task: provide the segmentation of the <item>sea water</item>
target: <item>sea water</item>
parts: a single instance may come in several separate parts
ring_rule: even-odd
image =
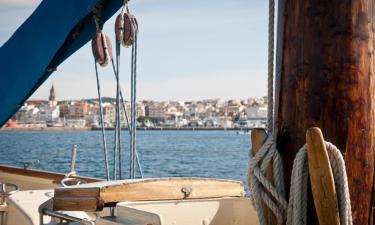
[[[234,131],[137,131],[137,150],[144,177],[201,177],[231,179],[245,182],[248,162],[248,154],[250,147],[249,134],[238,134]],[[105,178],[105,169],[102,136],[100,131],[77,131],[65,132],[0,132],[0,164],[5,164],[23,167],[26,163],[34,163],[31,168],[66,173],[70,170],[71,149],[74,144],[78,147],[75,171],[78,175]],[[129,177],[129,160],[130,156],[129,147],[129,132],[125,129],[121,134],[121,175],[123,179]],[[106,131],[109,167],[111,176],[113,176],[114,131]]]

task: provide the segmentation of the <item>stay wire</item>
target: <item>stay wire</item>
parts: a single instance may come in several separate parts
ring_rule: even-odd
[[[103,115],[102,101],[100,87],[100,82],[96,60],[96,58],[94,62],[95,68],[96,77],[97,83],[97,90],[98,94],[99,102],[100,118],[103,144],[104,157],[105,161],[105,166],[106,176],[107,180],[110,180],[109,169],[108,162],[106,138],[105,131]]]
[[[135,48],[134,67],[134,99],[135,105],[136,103],[136,89],[137,63],[137,54],[138,36],[138,26],[137,26],[135,34]],[[136,122],[137,114],[136,105],[135,106],[135,126],[134,133],[135,131],[134,137],[135,135],[134,140],[135,144],[134,145],[134,151],[135,159],[137,162],[138,168],[140,175],[141,178],[143,178],[143,172],[141,168],[139,159],[138,154],[136,147]]]
[[[118,150],[119,168],[119,178],[122,179],[122,169],[121,150],[121,123],[120,110],[121,112],[120,105],[120,90],[121,92],[120,85],[119,71],[120,65],[120,44],[118,43],[116,43],[116,55],[117,73],[117,80],[116,78],[117,84],[117,96],[118,114]]]
[[[133,158],[134,152],[134,141],[133,143],[134,135],[134,73],[133,66],[134,49],[134,45],[132,45],[131,62],[131,127],[130,146],[130,179],[133,179],[134,177],[134,172],[133,174],[134,166],[134,162]]]
[[[120,92],[120,98],[122,103],[124,114],[127,124],[129,124],[129,122],[128,109],[127,109],[125,101],[123,96],[121,86],[119,90]],[[112,63],[113,71],[117,71],[116,68],[115,64],[112,58]],[[116,80],[118,79],[118,77],[117,72],[114,72]],[[131,134],[131,129],[130,127],[128,128],[129,134],[130,136]]]
[[[122,103],[125,118],[128,125],[128,130],[130,138],[132,134],[131,118],[129,121],[129,116],[127,107],[126,106],[122,92],[121,87],[120,88],[120,96]],[[137,152],[136,150],[135,155],[137,163],[137,165],[139,172],[141,178],[143,178],[143,171],[140,162],[139,157]],[[112,58],[112,63],[113,71],[118,71],[116,69],[116,68],[114,60]],[[117,80],[118,78],[117,74],[116,72],[114,73],[116,78]],[[130,160],[132,158],[131,156]],[[131,111],[130,114],[131,116]],[[131,172],[130,173],[131,175]]]

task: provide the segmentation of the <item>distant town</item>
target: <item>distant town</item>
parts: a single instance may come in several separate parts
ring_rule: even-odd
[[[249,99],[223,101],[219,99],[207,99],[195,101],[161,101],[145,100],[137,102],[136,106],[137,116],[137,127],[147,129],[178,128],[220,128],[224,129],[231,128],[244,128],[265,127],[267,111],[267,97],[255,98],[247,98]],[[24,103],[13,117],[4,127],[9,128],[46,128],[50,127],[71,128],[97,129],[104,125],[104,127],[109,129],[114,127],[115,122],[116,102],[114,98],[102,98],[103,118],[103,124],[101,124],[100,116],[99,103],[98,99],[67,100],[61,101],[57,101],[56,90],[52,85],[48,99],[44,100],[29,100]],[[121,107],[120,115],[122,128],[128,127],[123,107]],[[126,102],[126,107],[130,112],[130,102]]]

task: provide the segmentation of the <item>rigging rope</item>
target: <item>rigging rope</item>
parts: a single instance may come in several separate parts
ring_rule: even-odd
[[[100,116],[101,128],[104,155],[105,165],[106,176],[107,180],[110,180],[108,163],[107,148],[105,131],[103,115],[102,102],[100,87],[100,83],[99,78],[97,64],[95,59],[94,65],[95,63],[95,68],[97,84],[97,88],[99,103]]]
[[[121,103],[124,112],[124,116],[127,124],[128,124],[128,131],[130,136],[131,136],[131,126],[129,126],[129,123],[130,125],[131,121],[129,121],[128,111],[126,105],[122,92],[121,88],[121,86],[119,90],[120,92],[120,97],[122,104]],[[136,156],[137,167],[141,178],[143,178],[143,172],[140,163],[137,151],[136,150],[135,158]],[[116,68],[114,62],[112,62],[113,70],[116,71]],[[115,73],[116,79],[118,79],[117,77],[117,73]]]
[[[96,28],[96,34],[92,41],[92,48],[94,56],[95,62],[94,61],[97,84],[97,88],[99,101],[100,119],[102,135],[103,147],[105,163],[106,176],[107,180],[111,180],[110,179],[108,160],[108,155],[106,139],[104,119],[103,112],[101,92],[99,76],[97,64],[98,62],[102,66],[106,66],[111,59],[112,61],[112,55],[110,42],[108,37],[102,32],[101,27],[99,21],[98,15],[100,15],[100,9],[93,14],[93,16]],[[116,178],[114,175],[114,179]]]
[[[275,0],[269,0],[269,5],[268,9],[269,9],[268,31],[268,85],[268,97],[267,118],[267,129],[269,134],[273,134],[273,98],[274,92],[273,94],[274,86],[273,88],[274,80],[274,23],[275,17],[274,13],[275,9]]]
[[[129,1],[125,0],[122,10],[120,14],[117,18],[115,27],[116,31],[116,60],[117,74],[115,71],[117,83],[118,82],[120,52],[120,44],[126,47],[130,47],[132,44],[131,67],[131,115],[131,120],[129,124],[129,120],[125,102],[122,93],[120,86],[119,89],[119,96],[122,102],[130,136],[130,171],[129,169],[130,178],[135,178],[135,164],[136,162],[141,177],[143,177],[143,173],[140,164],[138,155],[136,149],[136,107],[136,76],[137,44],[136,40],[138,27],[134,16],[130,14],[129,9],[127,3]],[[116,69],[114,64],[112,61],[114,72]],[[121,157],[121,153],[119,153],[119,157]],[[121,124],[118,126],[121,127]]]
[[[115,136],[114,140],[115,142],[114,149],[114,153],[113,151],[114,156],[113,179],[116,180],[117,178],[116,169],[117,171],[117,165],[116,163],[117,155],[118,153],[119,161],[119,170],[120,180],[121,178],[121,143],[121,133],[120,112],[120,98],[119,93],[120,87],[119,80],[120,82],[119,73],[119,60],[120,52],[118,51],[117,42],[116,45],[116,64],[117,70],[114,70],[114,71],[116,78],[116,100],[115,121]]]
[[[131,126],[132,130],[131,134],[131,141],[130,145],[131,151],[131,166],[130,170],[131,172],[130,177],[131,179],[135,178],[135,165],[136,157],[135,159],[136,151],[136,99],[136,72],[137,44],[137,32],[138,32],[136,24],[134,20],[132,18],[132,23],[131,24],[135,32],[134,33],[134,43],[132,46],[131,67],[131,121],[132,119]]]
[[[135,105],[136,103],[136,82],[137,64],[137,54],[138,36],[138,25],[135,19],[134,20],[136,25],[135,40],[135,44],[134,69],[134,99]],[[135,106],[135,115],[134,113],[135,119],[135,123],[134,133],[135,131],[134,137],[135,135],[134,142],[134,156],[137,163],[140,177],[143,178],[143,172],[140,166],[140,163],[137,150],[136,147],[136,122],[137,114],[136,105]]]
[[[250,158],[248,170],[248,183],[252,194],[251,197],[253,203],[257,211],[260,224],[262,225],[266,225],[266,220],[263,209],[262,202],[264,202],[271,210],[277,218],[278,224],[282,224],[284,222],[287,209],[287,202],[285,195],[284,181],[282,160],[279,153],[276,148],[276,144],[274,140],[273,131],[274,122],[273,119],[273,108],[274,100],[273,102],[274,66],[274,22],[275,0],[269,0],[269,5],[268,9],[269,13],[268,32],[268,96],[267,119],[267,139],[255,156],[250,153]],[[272,183],[265,177],[266,170],[271,164],[272,162],[274,184]]]

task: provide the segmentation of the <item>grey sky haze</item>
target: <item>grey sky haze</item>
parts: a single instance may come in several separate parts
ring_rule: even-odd
[[[216,0],[192,0],[188,1],[176,0],[133,0],[129,4],[131,10],[136,16],[140,25],[138,60],[138,99],[169,100],[192,100],[209,98],[236,99],[247,98],[251,96],[262,96],[266,94],[267,12],[267,1],[251,0],[234,0],[230,1]],[[59,66],[57,70],[36,92],[31,98],[47,98],[50,86],[54,83],[59,99],[76,99],[97,97],[96,83],[90,43],[85,46]],[[37,6],[40,0],[0,0],[0,45],[2,45],[32,12]],[[130,65],[130,49],[122,49],[121,64],[121,86],[128,97],[129,91]],[[115,96],[114,76],[109,66],[100,70],[103,96]],[[109,34],[114,45],[114,21],[116,15],[104,25],[104,31]]]

